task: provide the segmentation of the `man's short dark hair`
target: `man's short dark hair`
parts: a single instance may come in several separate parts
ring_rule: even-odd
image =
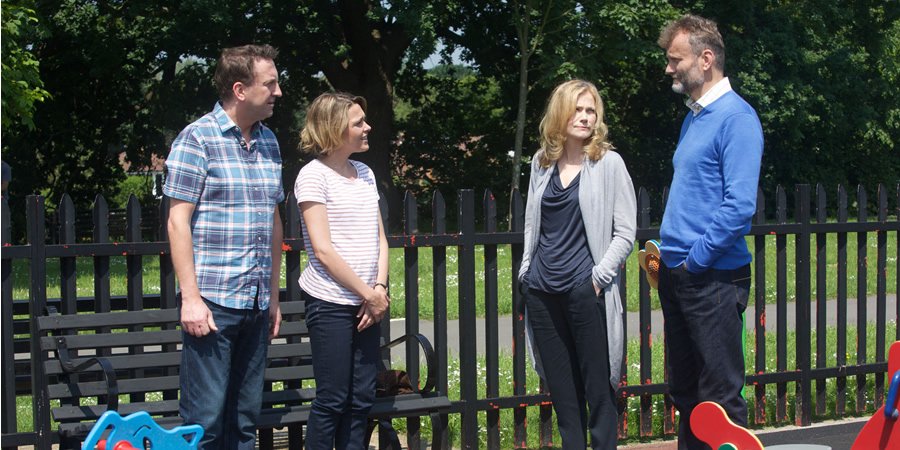
[[[696,15],[687,14],[682,17],[670,23],[662,29],[658,42],[659,46],[667,50],[676,36],[683,32],[687,32],[689,36],[689,42],[694,55],[699,56],[706,49],[710,49],[715,57],[715,67],[724,72],[725,54],[725,45],[722,37],[718,30],[716,22]]]
[[[255,45],[251,44],[242,46],[223,49],[217,64],[215,74],[215,85],[221,100],[230,100],[233,96],[233,84],[239,82],[250,85],[255,81],[254,62],[259,59],[266,60],[274,60],[278,54],[278,50],[269,44]]]

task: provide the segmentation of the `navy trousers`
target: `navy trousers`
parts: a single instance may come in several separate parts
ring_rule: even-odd
[[[322,300],[302,292],[306,307],[306,322],[309,330],[316,384],[316,397],[312,403],[307,429],[306,448],[312,450],[341,449],[364,449],[368,413],[375,399],[375,384],[380,343],[380,323],[375,324],[360,332],[356,329],[358,322],[356,315],[360,307],[337,304]]]
[[[221,306],[204,299],[212,314],[218,330],[200,338],[195,337],[183,332],[183,345],[180,378],[180,395],[179,410],[186,424],[200,424],[204,429],[204,435],[199,444],[200,449],[255,449],[256,427],[261,409],[269,329],[269,309],[258,309],[258,302],[253,309],[234,309]]]
[[[709,449],[707,445],[695,437],[690,428],[691,411],[701,402],[713,401],[722,406],[734,424],[747,427],[747,405],[741,393],[745,383],[745,368],[742,342],[743,324],[742,313],[746,308],[751,280],[750,264],[737,269],[729,270],[710,269],[698,275],[687,271],[684,264],[673,269],[660,264],[658,289],[665,321],[665,336],[667,351],[667,380],[670,397],[679,412],[678,449]]]

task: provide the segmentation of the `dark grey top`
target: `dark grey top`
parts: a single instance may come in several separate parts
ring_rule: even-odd
[[[577,175],[566,188],[562,186],[558,168],[555,168],[547,189],[542,197],[540,238],[526,281],[529,288],[556,294],[568,292],[582,285],[591,278],[591,272],[594,265],[590,252],[578,197],[581,174]]]

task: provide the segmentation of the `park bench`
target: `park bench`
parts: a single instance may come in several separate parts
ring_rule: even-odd
[[[50,414],[58,426],[57,433],[62,449],[77,448],[102,414],[113,409],[123,416],[139,411],[147,411],[162,427],[169,428],[182,424],[182,420],[178,415],[178,399],[181,333],[177,311],[173,309],[63,315],[49,307],[47,313],[38,319],[38,331],[41,337],[41,361],[46,373],[45,384],[48,398],[59,402],[50,408]],[[281,302],[284,321],[279,336],[269,346],[259,437],[260,448],[273,448],[272,429],[287,427],[290,448],[302,448],[302,428],[308,420],[310,405],[315,396],[315,388],[310,386],[313,375],[309,337],[304,319],[304,305],[302,301]],[[429,342],[422,335],[406,335],[382,346],[381,370],[390,365],[387,349],[410,340],[420,344],[427,367],[426,383],[421,387],[413,380],[413,393],[377,398],[370,414],[368,439],[377,426],[381,445],[399,449],[399,442],[391,424],[393,418],[430,416],[432,426],[432,448],[440,448],[444,427],[441,412],[451,408],[449,398],[433,389],[436,370],[436,358]],[[124,402],[119,396],[128,396]]]

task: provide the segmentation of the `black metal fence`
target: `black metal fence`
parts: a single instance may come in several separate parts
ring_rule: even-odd
[[[809,185],[798,185],[794,191],[794,220],[788,220],[787,194],[779,187],[774,196],[775,218],[765,218],[765,196],[760,191],[757,214],[750,232],[754,245],[755,330],[756,356],[754,367],[748,367],[747,385],[753,387],[751,423],[765,423],[767,401],[775,401],[777,422],[789,421],[787,388],[792,383],[795,390],[794,424],[805,426],[823,414],[845,415],[848,399],[856,411],[866,411],[866,375],[875,374],[875,406],[883,405],[887,320],[896,321],[900,311],[887,311],[887,259],[900,257],[888,254],[888,232],[898,239],[900,184],[892,195],[895,205],[889,210],[887,189],[878,186],[875,221],[866,216],[869,204],[865,190],[860,186],[852,204],[857,213],[856,221],[849,221],[851,206],[843,187],[830,207],[838,216],[828,221],[825,189],[818,185],[813,203]],[[167,242],[168,201],[164,199],[154,220],[159,224],[157,241],[145,242],[146,213],[133,198],[126,209],[124,234],[111,243],[108,210],[102,196],[95,201],[92,243],[81,243],[76,228],[76,214],[71,199],[64,195],[57,212],[58,228],[49,233],[43,197],[27,198],[27,245],[10,245],[9,208],[5,198],[2,203],[2,444],[4,448],[50,441],[49,404],[45,394],[43,369],[37,362],[38,342],[29,332],[45,305],[55,305],[61,314],[175,307],[175,277]],[[437,389],[448,393],[447,291],[448,247],[457,247],[459,322],[459,397],[449,415],[459,415],[459,434],[463,447],[477,447],[482,440],[490,448],[500,448],[500,410],[513,410],[515,447],[527,446],[527,426],[537,426],[542,447],[552,442],[551,398],[547,393],[529,394],[525,391],[526,361],[523,318],[512,317],[513,379],[499,380],[500,360],[498,301],[500,290],[512,293],[513,311],[520,311],[522,299],[515,283],[523,252],[524,201],[517,191],[511,197],[508,231],[498,231],[497,204],[489,190],[482,199],[482,231],[476,231],[476,197],[472,189],[458,192],[458,230],[448,233],[444,200],[439,192],[432,199],[432,233],[419,233],[417,204],[413,195],[406,196],[404,233],[387,237],[391,248],[404,248],[404,274],[406,333],[419,332],[419,247],[432,249],[433,343],[439,360]],[[662,434],[675,433],[675,415],[664,384],[650,382],[664,369],[651,364],[651,291],[642,273],[639,284],[640,353],[638,369],[625,362],[618,402],[620,437],[627,436],[630,426],[636,426],[641,437],[654,435],[654,417],[662,416]],[[297,206],[289,196],[285,216],[286,279],[297,280],[301,270],[302,241]],[[868,235],[876,235],[876,345],[874,361],[866,357]],[[813,349],[810,335],[813,323],[818,331],[826,328],[826,300],[837,300],[837,364],[827,368],[822,357],[812,367],[812,355],[826,352],[826,333],[818,333]],[[476,335],[476,272],[484,272],[485,372],[479,377]],[[637,245],[659,236],[650,220],[652,205],[647,191],[639,189]],[[93,297],[77,298],[75,264],[79,258],[92,258],[94,271]],[[29,300],[13,300],[12,260],[29,261]],[[776,364],[771,368],[766,353],[765,304],[777,304]],[[111,256],[126,256],[127,295],[111,296],[110,261]],[[143,255],[156,255],[160,265],[159,295],[144,295]],[[777,275],[775,299],[766,293],[766,240],[775,239]],[[856,361],[847,361],[847,305],[856,299],[857,316]],[[31,395],[34,432],[18,432],[16,398]],[[511,286],[499,286],[497,253],[500,245],[512,248]],[[795,368],[787,369],[787,309],[791,303],[796,310]],[[825,274],[826,235],[831,234],[837,236],[837,279],[828,281]],[[46,260],[58,260],[60,269],[60,298],[47,298]],[[848,280],[847,256],[856,236],[855,296]],[[835,379],[836,407],[827,412],[825,381]],[[789,302],[787,266],[794,266],[795,301]],[[299,287],[288,281],[284,301],[299,301]],[[527,424],[526,411],[532,406],[540,409],[538,423]],[[640,398],[636,421],[627,413],[630,398]],[[794,238],[796,261],[787,261],[788,237]],[[500,397],[500,383],[512,383],[514,395]],[[825,285],[837,283],[837,299],[827,299]],[[626,379],[637,369],[641,384],[629,385]],[[480,432],[478,415],[484,413],[488,429]],[[766,385],[776,385],[775,398],[767,394]],[[812,264],[811,239],[815,238],[815,268]],[[622,268],[622,273],[639,270],[637,265]],[[812,304],[817,304],[815,322],[811,316]],[[629,286],[621,285],[623,302]],[[665,192],[656,213],[664,209]],[[475,254],[482,246],[483,262]],[[653,407],[662,398],[663,409]],[[813,285],[818,296],[811,299]]]

